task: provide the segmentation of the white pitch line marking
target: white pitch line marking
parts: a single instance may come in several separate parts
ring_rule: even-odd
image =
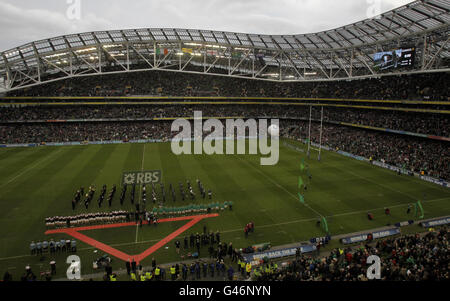
[[[48,154],[43,158],[28,168],[27,168],[17,175],[10,180],[0,185],[0,188],[2,188],[7,185],[11,183],[20,177],[27,172],[33,169],[44,161],[48,160],[47,159],[60,152],[61,152],[62,149],[60,149],[54,153],[50,153]],[[51,154],[52,156],[50,156]]]
[[[271,182],[278,187],[294,198],[296,200],[298,200],[298,197],[283,187],[278,183],[274,181],[268,176],[257,168],[252,165],[252,164],[245,160],[241,159],[265,177]],[[323,215],[319,213],[319,212],[312,208],[307,204],[304,204],[305,208],[306,207],[315,213],[320,216],[324,216]]]
[[[344,172],[347,172],[357,177],[365,180],[375,184],[379,186],[390,190],[404,195],[407,196],[412,199],[416,201],[417,197],[412,195],[405,192],[400,191],[386,185],[384,185],[368,178],[355,173],[353,171],[340,168],[338,166],[332,165],[328,163],[325,163],[325,165],[328,165],[336,168]],[[376,170],[380,170],[384,172],[390,172],[390,171],[384,168],[380,168]],[[357,160],[353,161],[360,164],[364,164],[364,162]],[[333,154],[337,156],[342,156],[338,154],[331,152]],[[415,180],[418,178],[411,178]]]

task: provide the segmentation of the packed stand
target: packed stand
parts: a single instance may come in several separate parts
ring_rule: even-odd
[[[344,250],[340,249],[333,250],[329,256],[316,258],[305,255],[297,255],[295,259],[286,266],[280,269],[267,271],[263,268],[253,276],[253,280],[266,281],[368,281],[367,274],[367,258],[371,255],[381,256],[381,281],[450,281],[450,275],[448,267],[450,258],[449,245],[449,230],[443,227],[439,232],[430,232],[423,236],[416,234],[378,241],[375,245],[366,244],[355,250],[349,248]]]
[[[102,75],[94,77],[88,77],[62,80],[24,90],[10,92],[7,96],[113,96],[136,95],[171,96],[214,96],[237,97],[286,97],[319,98],[380,99],[400,99],[441,100],[448,101],[450,96],[448,84],[450,73],[434,73],[394,76],[348,81],[320,82],[305,82],[299,83],[287,82],[283,83],[197,74],[189,74],[155,71]]]
[[[73,142],[96,141],[124,141],[144,139],[166,140],[170,138],[170,123],[164,122],[131,122],[119,123],[110,122],[106,123],[72,123],[36,124],[32,125],[28,124],[23,124],[15,126],[7,125],[0,125],[0,144],[9,144],[32,143],[40,144],[54,142]]]
[[[335,125],[323,125],[323,131],[322,144],[331,148],[331,149],[344,151],[352,154],[379,161],[415,172],[446,180],[450,180],[450,149],[448,141],[438,141],[403,135],[399,135]],[[304,121],[284,121],[281,127],[284,136],[296,139],[307,139],[309,130],[308,122]],[[320,143],[320,123],[313,123],[311,130],[311,141],[315,143]]]
[[[116,119],[137,120],[158,118],[194,117],[194,111],[201,111],[204,117],[212,116],[217,117],[237,117],[258,118],[262,117],[279,118],[296,118],[309,119],[309,107],[305,106],[247,105],[106,105],[89,105],[87,106],[38,106],[16,107],[0,107],[0,123],[15,122],[25,122],[53,120],[69,120]],[[343,122],[417,133],[448,137],[450,137],[450,121],[446,114],[418,113],[410,112],[348,108],[342,108],[324,107],[324,120],[328,122]],[[320,108],[314,107],[312,118],[320,120]]]

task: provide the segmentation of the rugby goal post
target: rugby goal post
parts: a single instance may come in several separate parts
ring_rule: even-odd
[[[312,106],[310,106],[309,128],[308,139],[308,146],[307,155],[308,159],[310,158],[311,154],[311,150],[317,151],[318,153],[318,161],[321,161],[322,146],[323,130],[324,107],[322,105],[321,112],[320,130],[319,147],[316,146],[316,147],[311,144],[311,136],[312,116]]]

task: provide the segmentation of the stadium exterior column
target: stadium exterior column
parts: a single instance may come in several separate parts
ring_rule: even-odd
[[[153,66],[156,67],[156,41],[154,41],[153,44],[154,51],[153,54],[154,63]]]
[[[422,58],[422,64],[421,69],[424,70],[425,68],[426,57],[427,45],[427,38],[425,34],[423,38],[424,39],[423,41]]]
[[[182,55],[179,55],[179,71],[182,71]],[[179,48],[181,54],[182,52],[182,45],[183,44],[179,43]]]
[[[255,78],[255,51],[253,47],[252,52],[253,55],[252,56],[252,77]]]
[[[353,47],[351,50],[350,65],[350,78],[352,77],[353,69],[354,52],[354,51]]]
[[[101,46],[102,48],[101,44],[99,47],[98,45],[98,54],[99,70],[101,74],[102,72],[102,59],[101,61],[102,55],[102,51]]]
[[[204,59],[204,65],[203,72],[206,73],[206,66],[207,60],[206,62],[207,56],[207,50],[208,52],[207,48],[208,49],[205,45],[205,50],[203,55]]]
[[[126,43],[127,60],[127,70],[130,71],[130,67],[129,52],[129,42]]]

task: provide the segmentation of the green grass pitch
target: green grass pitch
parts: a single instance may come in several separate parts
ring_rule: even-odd
[[[219,217],[203,220],[178,238],[182,241],[185,235],[202,231],[205,224],[209,230],[220,231],[222,242],[233,242],[233,246],[241,248],[260,243],[270,242],[273,246],[308,240],[313,237],[324,236],[323,231],[315,225],[319,214],[327,216],[330,233],[336,235],[370,229],[414,218],[406,213],[407,205],[422,200],[426,219],[450,214],[450,190],[412,177],[405,176],[330,152],[323,152],[321,163],[317,161],[317,153],[313,151],[311,158],[306,160],[313,177],[311,183],[304,177],[309,189],[305,196],[307,207],[299,202],[297,195],[301,159],[307,155],[285,147],[280,142],[280,162],[275,166],[259,166],[260,155],[224,156],[190,155],[176,156],[172,154],[169,143],[129,144],[0,149],[0,272],[10,271],[17,281],[23,272],[25,265],[30,264],[34,272],[49,270],[49,262],[54,258],[57,264],[58,277],[64,277],[67,267],[65,263],[67,255],[46,256],[42,261],[39,257],[29,255],[30,241],[70,238],[66,235],[45,235],[44,217],[72,215],[71,200],[76,190],[83,185],[86,189],[93,183],[98,189],[88,211],[82,206],[77,207],[76,214],[99,211],[96,202],[101,186],[106,183],[109,190],[113,184],[120,184],[121,174],[125,171],[148,170],[162,170],[165,187],[172,183],[178,194],[178,182],[185,184],[188,178],[196,190],[196,178],[200,179],[207,190],[212,188],[214,201],[233,201],[233,211],[221,211]],[[87,231],[83,233],[129,254],[138,254],[180,227],[186,222],[163,223],[157,227],[133,227]],[[93,274],[92,261],[104,253],[95,253],[91,246],[78,242],[78,254],[82,262],[82,274]],[[180,261],[172,241],[142,262],[144,266],[151,264],[152,257],[156,258],[158,263]],[[124,205],[121,209],[118,199],[120,194],[120,186],[110,209],[104,202],[102,210],[133,209],[128,194]],[[256,231],[245,240],[243,229],[250,220],[256,224]],[[177,202],[173,203],[168,192],[167,205],[179,206],[192,203],[177,196]],[[117,259],[113,261],[113,269],[123,268],[125,263]],[[369,221],[366,216],[367,210],[375,214],[375,220]],[[384,215],[384,207],[391,207],[391,216]],[[200,257],[207,256],[207,250],[202,248]]]

